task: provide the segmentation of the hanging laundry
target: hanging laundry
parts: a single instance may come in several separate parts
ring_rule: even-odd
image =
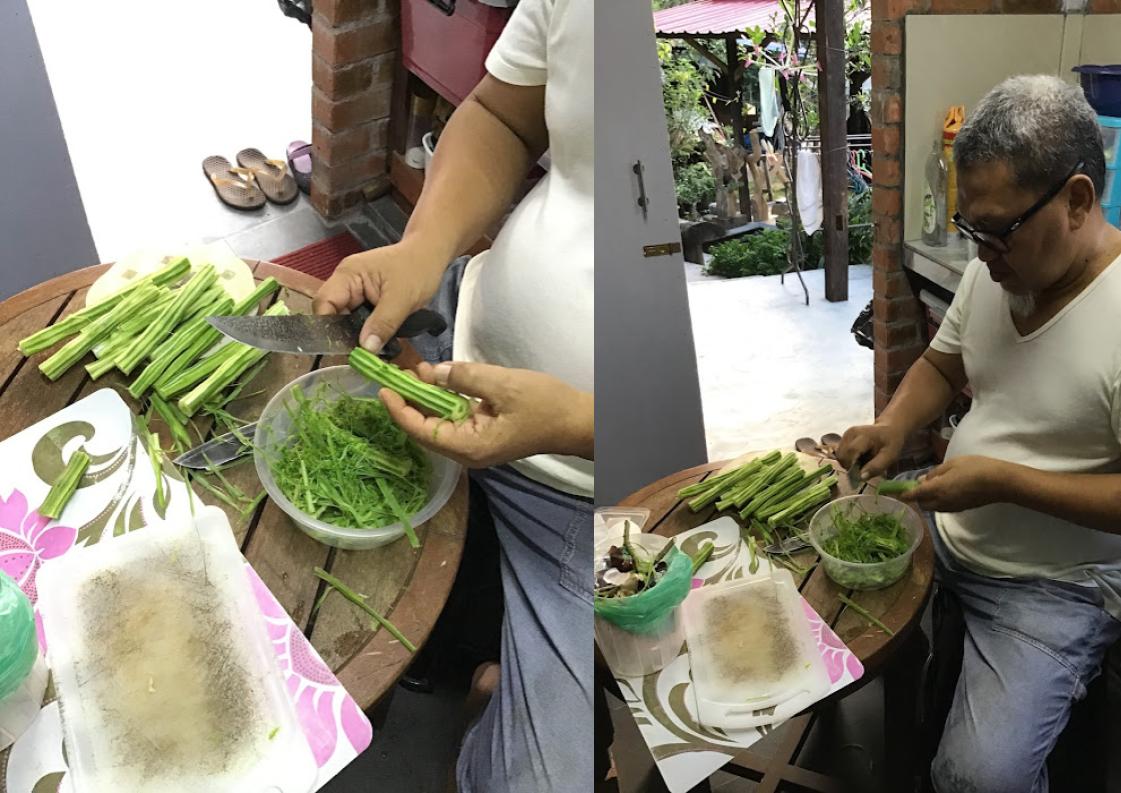
[[[797,170],[797,203],[803,227],[807,234],[812,234],[821,228],[823,219],[823,196],[821,171],[819,155],[815,152],[802,148],[798,151]]]
[[[773,68],[761,67],[759,73],[760,100],[759,105],[760,119],[763,133],[768,137],[774,137],[775,129],[781,114],[781,108],[776,83],[776,73]]]

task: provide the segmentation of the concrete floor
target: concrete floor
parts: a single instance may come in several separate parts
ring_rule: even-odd
[[[852,322],[871,298],[872,276],[870,266],[849,267],[849,301],[832,304],[824,300],[824,270],[814,270],[803,274],[810,293],[810,306],[804,305],[803,293],[796,277],[760,276],[735,279],[704,277],[697,265],[688,265],[687,286],[697,355],[709,460],[728,459],[748,450],[791,447],[800,436],[818,437],[829,432],[843,433],[847,427],[873,420],[873,352],[858,345],[850,332]]]

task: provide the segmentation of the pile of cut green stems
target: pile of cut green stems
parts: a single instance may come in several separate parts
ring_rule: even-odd
[[[61,345],[38,364],[39,371],[54,382],[92,354],[84,368],[94,382],[114,371],[131,379],[128,391],[141,405],[139,434],[150,457],[156,479],[155,503],[162,510],[168,505],[166,451],[150,422],[157,416],[168,429],[173,450],[180,453],[205,440],[194,418],[201,413],[213,419],[214,431],[238,433],[247,422],[231,413],[231,404],[259,393],[243,394],[245,388],[265,365],[268,352],[237,342],[223,342],[221,333],[207,322],[208,317],[247,315],[280,288],[275,278],[266,278],[243,300],[234,301],[225,291],[212,264],[193,269],[187,257],[179,257],[95,305],[84,307],[20,341],[17,349],[27,357]],[[354,370],[401,394],[407,400],[437,416],[458,423],[470,416],[472,402],[461,395],[417,380],[395,366],[358,347],[349,359]],[[188,487],[192,480],[246,519],[257,509],[265,493],[252,497],[232,483],[222,472],[248,458],[227,465],[208,467],[206,476],[186,474]],[[90,460],[85,450],[76,451],[41,508],[56,519],[74,494]],[[283,301],[277,301],[264,312],[271,317],[290,313]],[[411,652],[415,648],[405,639],[404,644]],[[412,530],[409,541],[416,543]]]
[[[776,450],[729,470],[678,490],[678,498],[686,501],[691,511],[698,512],[713,505],[719,511],[732,511],[747,525],[744,540],[749,551],[749,569],[752,574],[757,570],[759,562],[756,534],[766,543],[775,543],[777,532],[798,536],[804,534],[805,528],[797,526],[811,511],[832,499],[832,489],[838,482],[833,465],[826,463],[810,471],[803,470],[795,453],[782,453]],[[891,630],[851,599],[842,594],[838,598],[869,623],[891,634]],[[800,576],[808,570],[798,565],[787,553],[767,553],[768,562],[777,562]]]

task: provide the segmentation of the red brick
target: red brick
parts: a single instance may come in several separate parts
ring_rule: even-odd
[[[924,12],[929,4],[929,0],[872,0],[871,7],[871,15],[873,20],[900,20],[909,12]]]
[[[332,131],[339,131],[355,127],[388,116],[390,108],[391,89],[372,89],[362,94],[342,101],[334,102],[319,90],[313,90],[313,120]]]
[[[315,160],[329,166],[335,166],[357,158],[371,152],[369,124],[337,132],[333,132],[318,124],[314,124],[312,138]]]
[[[885,246],[898,245],[902,243],[902,220],[897,216],[888,216],[884,215],[874,220],[874,242]]]
[[[1002,0],[1001,12],[1005,13],[1020,14],[1043,14],[1062,13],[1062,0]]]
[[[889,187],[874,187],[872,191],[872,211],[874,217],[881,216],[898,217],[902,210],[902,198],[900,189]]]
[[[871,135],[872,149],[875,154],[885,157],[896,157],[900,154],[901,128],[897,126],[881,126],[873,128]]]
[[[888,272],[895,272],[900,270],[902,262],[901,251],[897,245],[887,246],[879,245],[873,244],[872,259],[873,269]]]
[[[327,24],[323,18],[317,15],[313,27],[313,52],[334,67],[354,63],[395,49],[398,44],[398,31],[397,20],[390,16],[376,19],[353,27],[335,28]]]
[[[341,164],[332,166],[318,161],[315,166],[316,175],[324,186],[329,188],[333,194],[358,188],[372,179],[386,172],[387,164],[385,152],[369,154]]]
[[[328,219],[336,218],[362,201],[362,191],[358,189],[337,193],[328,192],[319,181],[313,177],[310,197],[312,205],[321,216]]]
[[[888,90],[897,91],[902,88],[902,79],[901,56],[887,55],[877,55],[872,60],[871,77],[873,90]]]
[[[322,16],[327,23],[333,26],[337,26],[373,17],[385,16],[387,12],[386,3],[382,0],[316,0],[314,7],[315,13]]]
[[[873,18],[871,33],[871,50],[874,60],[876,55],[899,55],[902,51],[903,28],[901,22],[877,21]]]
[[[875,348],[893,349],[909,347],[925,342],[916,323],[910,322],[902,322],[900,323],[873,323],[873,335]]]
[[[1092,14],[1115,13],[1121,13],[1121,0],[1089,0],[1088,7],[1088,12]]]
[[[899,124],[902,120],[902,101],[898,93],[886,90],[873,90],[871,98],[871,119],[873,127]]]
[[[338,165],[371,153],[386,153],[388,142],[388,117],[339,132],[333,132],[318,124],[313,125],[313,143],[315,158],[329,166]]]
[[[890,158],[880,157],[873,155],[873,169],[874,181],[877,186],[884,187],[893,187],[901,185],[902,181],[900,163],[897,158]]]
[[[891,395],[877,387],[875,390],[874,401],[874,414],[877,418],[888,405],[890,401]]]
[[[873,269],[873,296],[892,299],[914,295],[905,273],[901,270],[891,271]]]
[[[921,316],[917,300],[913,297],[891,299],[879,297],[873,297],[873,304],[874,319],[880,322],[891,323],[906,321],[918,322]]]
[[[313,56],[313,85],[327,96],[336,101],[356,95],[370,88],[373,79],[372,60],[363,61],[349,66],[333,68],[319,56]]]
[[[999,13],[1001,0],[931,0],[930,11],[934,14],[956,14],[979,13]]]

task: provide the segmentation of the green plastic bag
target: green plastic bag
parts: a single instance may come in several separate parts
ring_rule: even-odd
[[[10,577],[0,571],[0,701],[21,686],[33,667],[38,656],[38,644],[32,607],[28,599]]]
[[[619,598],[596,598],[594,607],[596,614],[624,630],[635,634],[651,634],[660,629],[665,619],[685,598],[691,589],[692,575],[692,559],[675,547],[666,556],[667,570],[656,585],[635,595]]]

